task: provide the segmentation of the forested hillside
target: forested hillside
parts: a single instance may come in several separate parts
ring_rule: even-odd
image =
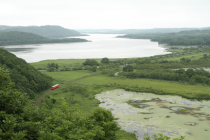
[[[52,78],[44,74],[43,74],[37,70],[32,66],[30,64],[26,63],[26,61],[20,58],[18,58],[13,54],[5,50],[0,48],[0,67],[4,68],[8,70],[11,76],[11,80],[15,83],[15,88],[22,92],[24,92],[30,95],[30,98],[34,98],[34,92],[38,92],[50,87],[51,86]]]
[[[186,31],[182,31],[177,33],[173,33],[149,34],[130,34],[122,36],[118,36],[120,37],[136,39],[151,39],[151,41],[156,41],[161,44],[176,45],[210,45],[210,31],[209,29],[207,30],[198,30]]]
[[[110,111],[104,109],[98,108],[93,111],[89,116],[83,117],[76,109],[76,107],[69,107],[67,102],[64,99],[61,101],[60,110],[54,110],[52,111],[44,107],[40,108],[36,108],[31,100],[29,100],[26,94],[20,92],[13,88],[13,85],[10,80],[9,72],[5,69],[0,67],[0,119],[1,123],[0,128],[0,139],[3,140],[68,140],[66,139],[73,140],[116,140],[117,138],[116,131],[120,129],[115,121],[113,116]],[[18,85],[18,82],[14,83]],[[39,82],[42,83],[42,81]]]
[[[26,32],[36,34],[44,37],[53,38],[60,38],[74,36],[80,36],[82,35],[78,32],[74,30],[67,29],[60,26],[53,26],[48,25],[44,26],[0,26],[0,30],[7,31],[13,31]]]
[[[32,44],[36,44],[53,43],[62,43],[79,42],[85,42],[88,40],[76,38],[54,39],[52,39],[45,37],[44,37],[30,33],[22,32],[12,31],[10,32],[0,32],[0,46],[13,45],[19,45]]]

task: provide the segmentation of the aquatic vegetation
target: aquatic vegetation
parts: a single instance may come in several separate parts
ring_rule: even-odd
[[[185,123],[185,125],[189,125],[194,126],[197,124],[195,123]]]
[[[179,107],[173,106],[168,108],[176,112],[177,113],[184,113],[189,111],[189,109],[183,107]]]
[[[167,135],[173,139],[174,138],[184,136],[186,140],[208,139],[210,135],[207,130],[210,130],[210,101],[203,101],[191,100],[185,99],[179,96],[162,95],[158,95],[150,93],[142,93],[126,91],[121,89],[115,89],[117,90],[108,91],[97,94],[96,98],[102,102],[102,101],[106,102],[98,106],[109,109],[112,108],[112,114],[119,119],[115,121],[117,121],[123,130],[133,133],[135,130],[135,134],[138,139],[143,139],[144,133],[148,133],[150,137],[155,134],[162,133],[163,135]],[[176,104],[176,106],[173,105]]]
[[[151,112],[139,112],[142,114],[154,114]]]
[[[157,98],[153,98],[150,100],[155,101],[163,101],[161,99]]]
[[[187,109],[178,109],[179,112],[186,112],[190,110]]]
[[[145,108],[149,106],[145,104],[141,104],[134,102],[125,102],[128,104],[136,108]]]
[[[158,133],[158,135],[155,134],[151,136],[150,137],[148,133],[145,133],[144,136],[143,140],[172,140],[170,137],[167,136],[160,133]],[[184,136],[180,136],[182,137],[173,139],[174,140],[183,140],[186,138]]]
[[[126,103],[136,108],[141,108],[139,105],[128,102]]]

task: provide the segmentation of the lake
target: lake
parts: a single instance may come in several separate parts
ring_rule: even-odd
[[[151,42],[150,40],[144,39],[131,39],[121,38],[117,38],[115,37],[119,35],[113,34],[90,34],[89,36],[85,36],[77,37],[78,38],[83,38],[88,40],[92,42],[72,43],[52,44],[26,45],[8,46],[4,46],[5,48],[13,53],[18,57],[23,59],[30,63],[32,62],[36,62],[49,59],[73,59],[94,58],[105,58],[103,57],[112,58],[128,58],[145,57],[164,54],[168,54],[170,52],[166,52],[164,48],[159,45],[158,42]]]

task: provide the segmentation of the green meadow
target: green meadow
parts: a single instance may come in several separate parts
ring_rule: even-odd
[[[158,90],[162,90],[167,92],[176,94],[177,93],[181,93],[185,94],[192,93],[201,93],[210,94],[210,93],[207,92],[210,90],[210,88],[209,86],[197,85],[193,85],[182,83],[177,82],[160,80],[146,79],[130,79],[118,77],[110,77],[103,75],[96,75],[98,76],[88,77],[80,81],[76,81],[76,83],[84,84],[85,85],[100,84],[104,85],[108,84],[113,85],[117,84],[131,86],[147,87],[150,88],[150,87]]]
[[[83,70],[85,71],[66,71],[52,72],[42,71],[42,73],[46,74],[52,77],[53,77],[53,85],[56,84],[61,84],[77,79],[82,77],[87,76],[91,74],[91,72],[87,71]],[[46,90],[39,93],[36,93],[35,96],[35,101],[39,99],[39,97],[41,97],[44,93],[48,91],[49,90]]]
[[[48,108],[54,110],[59,110],[60,104],[60,102],[64,99],[68,102],[70,107],[76,107],[81,114],[82,116],[86,116],[90,114],[93,110],[97,108],[100,103],[101,102],[96,99],[95,98],[95,94],[99,93],[103,91],[116,89],[116,87],[109,87],[101,85],[98,85],[102,83],[95,83],[96,81],[94,83],[90,82],[87,84],[80,83],[80,81],[84,81],[83,80],[79,80],[79,82],[75,82],[58,88],[46,96],[45,97],[41,103],[40,106],[41,107],[47,104]],[[84,71],[78,71],[58,72],[48,72],[44,71],[42,72],[53,77],[55,83],[59,83],[59,84],[63,83],[92,74],[88,71],[82,70]],[[117,132],[117,136],[118,134],[120,140],[136,140],[136,138],[134,134],[126,132],[124,130],[120,130]],[[69,90],[70,85],[76,86],[80,86],[86,89],[86,94],[81,94],[80,92]],[[41,92],[36,95],[36,100],[38,99],[38,95],[40,97],[45,92]],[[47,100],[52,99],[56,101],[54,104],[49,103]],[[96,76],[90,76],[94,79],[93,77],[98,77]]]
[[[38,62],[30,63],[31,65],[38,69],[45,69],[47,68],[47,64],[50,63],[56,63],[60,65],[58,66],[64,67],[62,66],[67,66],[74,67],[79,66],[84,62],[85,62],[86,59],[57,59],[55,60],[45,60]],[[102,61],[100,60],[102,59],[93,59],[96,60],[98,62]],[[119,60],[117,59],[109,59],[112,60]]]
[[[181,56],[177,56],[168,58],[164,58],[169,61],[171,60],[172,61],[178,61],[182,58],[185,57],[183,58],[188,58],[192,60],[196,60],[202,58],[204,54],[210,55],[210,53],[196,53],[192,54],[186,54]]]
[[[110,77],[106,75],[98,74],[100,75],[91,76],[74,82],[68,85],[63,86],[55,90],[45,97],[45,98],[40,105],[42,106],[42,103],[46,102],[47,98],[54,99],[57,101],[52,105],[52,109],[59,109],[61,100],[64,99],[69,103],[69,106],[76,106],[82,115],[86,116],[96,108],[97,108],[100,102],[94,98],[95,94],[108,90],[112,90],[118,88],[116,85],[122,85],[133,86],[146,87],[164,91],[169,93],[173,93],[179,95],[195,96],[193,94],[209,94],[210,87],[201,85],[192,85],[176,82],[166,81],[162,80],[142,79],[130,79],[118,77]],[[55,72],[51,72],[44,71],[42,72],[54,78],[54,82],[61,84],[85,76],[89,75],[94,73],[84,70],[82,71],[71,71],[61,72],[59,71]],[[130,133],[121,130],[117,132],[121,140],[134,140],[136,139],[134,134]],[[68,90],[70,85],[77,85],[87,88],[86,92],[89,94],[84,95],[80,94],[80,93]],[[38,94],[40,97],[44,92]]]
[[[59,59],[55,60],[45,60],[38,62],[30,63],[31,65],[38,69],[46,69],[48,63],[57,63],[61,66],[78,66],[76,65],[81,64],[86,61],[84,60],[86,59]]]
[[[192,99],[196,99],[202,96],[210,96],[209,90],[210,90],[209,85],[203,84],[190,84],[186,82],[180,81],[171,81],[152,79],[138,78],[134,79],[123,77],[115,76],[111,76],[108,74],[101,74],[100,67],[95,72],[88,70],[77,70],[61,71],[57,70],[52,72],[46,71],[48,63],[55,63],[62,67],[66,66],[69,67],[81,67],[86,60],[84,59],[60,59],[58,60],[45,60],[40,62],[32,63],[30,64],[37,69],[40,69],[41,72],[52,77],[53,79],[53,84],[60,84],[60,85],[79,78],[85,77],[85,78],[75,81],[67,85],[60,87],[49,94],[41,101],[40,107],[47,105],[49,109],[53,109],[58,110],[60,106],[60,102],[64,99],[68,102],[70,107],[76,107],[82,116],[86,116],[90,114],[93,110],[97,108],[100,103],[96,98],[95,100],[95,95],[104,91],[122,88],[126,90],[141,92],[148,92],[158,94],[178,95],[184,97]],[[210,53],[186,53],[183,55],[176,55],[176,53],[173,55],[162,57],[161,59],[176,61],[179,61],[182,57],[189,58],[195,60],[202,58],[204,54],[210,55]],[[122,130],[121,129],[118,133],[121,140],[136,140],[135,135],[131,133],[128,133]],[[35,100],[36,100],[48,90],[35,94]],[[178,53],[182,53],[184,51],[181,49],[174,49],[172,50]],[[114,59],[110,59],[111,61],[120,60],[120,59]],[[100,63],[101,59],[94,59]],[[49,102],[49,100],[54,100],[54,103]],[[127,59],[129,61],[134,59]],[[149,92],[153,90],[155,92]],[[122,60],[127,60],[125,59],[121,59]]]
[[[62,84],[67,82],[70,81],[86,76],[93,74],[92,72],[84,70],[79,70],[81,71],[66,71],[52,72],[42,71],[42,73],[46,74],[52,77],[53,77],[54,81],[53,83],[56,84]]]
[[[134,86],[153,88],[158,90],[162,90],[169,93],[172,93],[180,95],[181,94],[193,94],[193,93],[197,94],[201,93],[206,94],[210,94],[209,92],[210,88],[209,86],[199,84],[193,85],[188,84],[179,82],[171,81],[160,80],[148,79],[130,79],[118,77],[110,77],[106,75],[99,74],[94,76],[84,78],[84,79],[77,81],[73,82],[80,84],[89,86],[94,85],[113,85],[117,84],[121,85]],[[54,84],[59,83],[57,84],[62,84],[69,81],[86,76],[93,74],[94,73],[84,70],[80,71],[69,71],[59,72],[61,71],[55,72],[51,72],[43,71],[42,73],[46,74],[53,77],[54,81]]]

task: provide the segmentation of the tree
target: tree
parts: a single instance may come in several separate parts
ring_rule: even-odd
[[[92,68],[92,72],[96,72],[97,68],[98,67],[94,66]]]
[[[181,58],[180,61],[182,63],[189,63],[191,60],[192,59],[186,58]]]
[[[47,71],[51,72],[55,70],[56,69],[57,71],[59,67],[58,64],[54,63],[48,63],[47,66],[47,68],[48,66]]]
[[[98,66],[99,64],[96,60],[92,59],[88,59],[82,64],[86,66],[87,65],[94,66]]]
[[[24,139],[36,139],[39,135],[39,130],[40,130],[42,126],[41,121],[44,121],[43,116],[38,116],[40,115],[34,112],[36,112],[35,107],[32,103],[25,94],[18,91],[14,89],[14,83],[11,83],[9,74],[7,70],[0,68],[0,118],[1,122],[0,131],[0,139],[19,139],[17,140]]]
[[[203,57],[204,59],[208,58],[207,54],[204,54]]]
[[[111,112],[108,110],[101,108],[97,108],[90,117],[90,119],[94,120],[95,125],[102,127],[102,129],[104,132],[102,133],[102,137],[99,135],[98,134],[95,138],[95,140],[115,140],[117,139],[116,132],[117,131],[121,128],[119,127],[118,126],[117,122],[114,121],[114,118]]]
[[[124,72],[133,72],[133,66],[131,65],[126,65],[123,69]]]
[[[106,64],[110,63],[109,62],[109,59],[105,57],[106,58],[102,58],[101,63]]]
[[[86,65],[85,68],[87,70],[89,70],[93,72],[96,72],[97,68],[96,66],[92,66]]]
[[[194,74],[195,73],[193,69],[187,69],[186,72],[187,75],[190,79]]]
[[[182,69],[175,70],[175,73],[182,74],[186,73],[185,72],[185,70],[183,69]]]
[[[58,64],[55,64],[55,68],[58,69],[59,68]]]

